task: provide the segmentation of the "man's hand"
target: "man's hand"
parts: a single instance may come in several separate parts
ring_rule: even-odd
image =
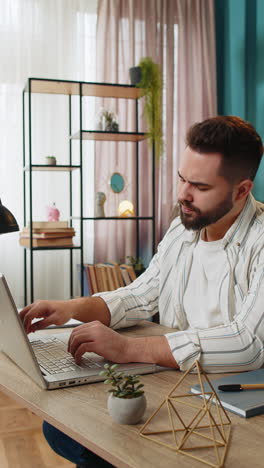
[[[72,318],[74,313],[73,308],[71,305],[71,301],[55,301],[39,300],[25,307],[19,314],[24,326],[26,333],[34,332],[45,328],[50,325],[62,325],[68,321]],[[32,323],[33,319],[41,319],[36,322]]]
[[[72,318],[76,319],[82,322],[91,322],[95,320],[98,320],[108,326],[110,322],[110,313],[106,304],[101,297],[84,297],[64,301],[62,300],[51,301],[43,300],[38,300],[24,308],[20,313],[20,317],[23,322],[25,330],[28,333],[43,329],[50,325],[62,325]],[[33,319],[41,319],[37,322],[32,323]]]
[[[126,357],[126,349],[129,338],[121,335],[104,325],[98,321],[94,321],[87,324],[78,326],[72,332],[68,344],[68,350],[74,358],[77,364],[81,361],[82,355],[86,352],[93,352],[111,361],[118,363],[122,363],[129,362]]]
[[[113,362],[120,363],[138,362],[155,363],[166,367],[179,368],[174,359],[165,336],[136,337],[130,337],[120,334],[104,325],[100,322],[96,320],[87,324],[81,325],[73,330],[69,339],[68,346],[68,350],[73,356],[77,364],[80,363],[82,355],[86,352],[93,352]]]

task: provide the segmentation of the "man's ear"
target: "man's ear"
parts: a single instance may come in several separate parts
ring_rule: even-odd
[[[253,186],[253,181],[249,179],[247,179],[240,182],[237,187],[235,199],[237,201],[242,200],[247,197]]]

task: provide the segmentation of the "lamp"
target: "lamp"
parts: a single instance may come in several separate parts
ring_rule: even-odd
[[[118,215],[121,217],[127,217],[134,216],[134,207],[132,202],[128,200],[125,200],[121,201],[118,207]]]
[[[11,212],[4,206],[3,207],[2,203],[0,199],[0,234],[8,233],[10,232],[19,231],[19,227],[15,218]]]

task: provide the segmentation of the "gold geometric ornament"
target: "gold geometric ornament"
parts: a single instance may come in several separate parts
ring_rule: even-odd
[[[223,467],[227,451],[231,430],[231,422],[229,417],[222,405],[215,391],[199,361],[196,361],[181,377],[161,404],[146,422],[139,432],[141,436],[166,447],[178,453],[192,458],[210,466],[217,468]],[[181,384],[190,372],[196,372],[202,393],[194,394],[182,394],[180,391]],[[210,391],[205,391],[204,386],[206,382],[209,385]]]

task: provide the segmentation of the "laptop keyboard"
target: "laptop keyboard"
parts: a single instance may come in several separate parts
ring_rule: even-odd
[[[103,368],[104,361],[100,362],[95,362],[95,360],[83,356],[80,364],[78,366],[75,362],[71,354],[67,350],[65,343],[56,338],[52,337],[50,338],[46,338],[42,340],[36,340],[31,343],[36,357],[38,362],[40,366],[44,369],[50,374],[54,374],[72,371],[76,371],[77,369],[90,368]]]

